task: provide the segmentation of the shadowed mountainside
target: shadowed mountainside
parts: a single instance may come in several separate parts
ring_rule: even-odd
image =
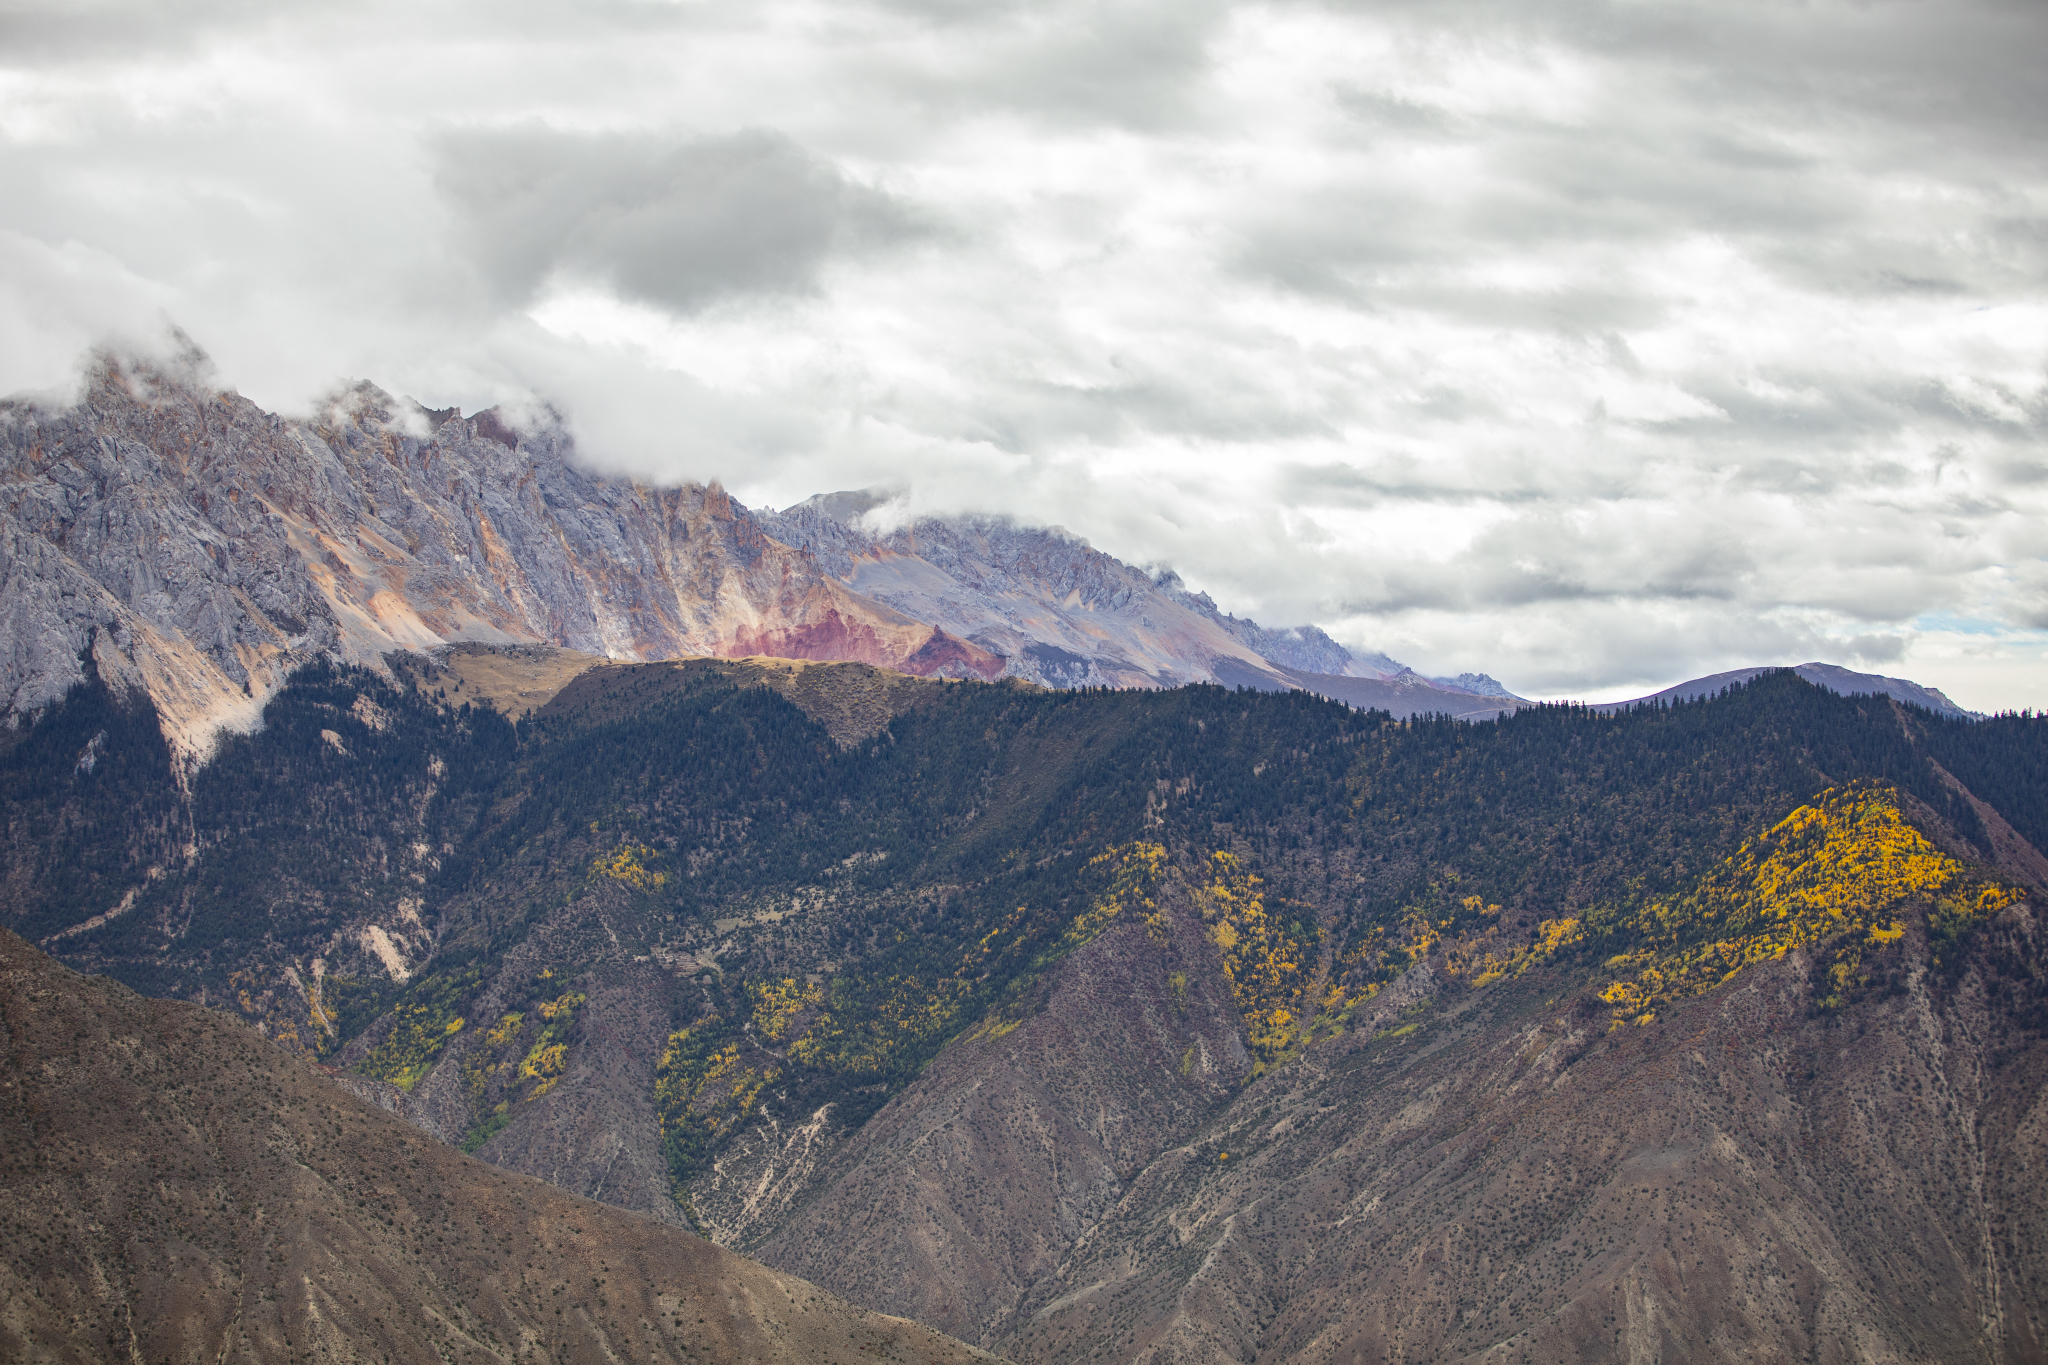
[[[858,1309],[821,1290],[679,1232],[470,1160],[351,1095],[236,1022],[191,1005],[145,999],[110,981],[77,976],[0,930],[0,1022],[6,1046],[0,1106],[0,1354],[12,1361],[380,1360],[967,1361],[988,1357],[908,1322]]]

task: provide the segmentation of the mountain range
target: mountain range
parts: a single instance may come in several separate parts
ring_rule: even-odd
[[[584,472],[564,437],[350,389],[317,422],[290,423],[185,375],[104,360],[77,408],[5,410],[6,727],[0,729],[0,1337],[10,1358],[796,1359],[962,1360],[983,1351],[1024,1363],[2039,1359],[2048,1354],[2048,1091],[2048,718],[1967,715],[1931,689],[1823,664],[1724,673],[1621,706],[1532,705],[1479,676],[1445,685],[1307,630],[1269,631],[1060,533],[991,521],[879,522],[872,492],[750,512],[713,487],[658,489]]]
[[[384,653],[463,642],[544,644],[617,660],[754,655],[871,662],[921,676],[1030,679],[1050,686],[1168,686],[1220,676],[1284,687],[1290,670],[1374,679],[1407,674],[1383,656],[1355,657],[1312,626],[1276,632],[1227,615],[1168,571],[1149,575],[1056,530],[1021,528],[999,520],[919,521],[882,536],[859,529],[871,497],[839,493],[775,513],[749,511],[715,485],[665,488],[588,473],[561,425],[545,418],[517,431],[494,411],[430,410],[362,384],[337,393],[313,421],[286,420],[204,383],[205,358],[194,350],[178,365],[95,357],[80,402],[58,411],[19,401],[0,405],[0,591],[10,648],[0,663],[0,708],[13,717],[48,705],[79,679],[81,654],[150,694],[175,749],[200,761],[221,731],[248,731],[291,669],[320,656],[379,666]],[[1487,678],[1419,683],[1418,702],[1448,707],[1516,700]]]
[[[1427,679],[1380,653],[1354,654],[1311,625],[1275,631],[1225,613],[1170,572],[1131,567],[1060,531],[989,519],[920,519],[881,533],[866,520],[884,504],[878,493],[823,494],[778,513],[745,509],[715,485],[662,488],[587,472],[562,426],[543,415],[517,430],[493,409],[466,417],[357,385],[335,395],[312,421],[285,420],[204,382],[206,359],[194,349],[178,363],[144,364],[101,353],[91,363],[82,400],[59,411],[20,401],[0,404],[0,611],[11,647],[0,661],[0,709],[12,720],[55,702],[81,675],[80,657],[151,696],[175,750],[201,762],[222,731],[247,732],[291,669],[321,656],[379,667],[385,653],[465,642],[545,645],[614,660],[763,656],[868,662],[920,676],[1026,679],[1050,686],[1171,686],[1197,681],[1313,692],[1394,712],[1483,718],[1526,703],[1484,673]]]

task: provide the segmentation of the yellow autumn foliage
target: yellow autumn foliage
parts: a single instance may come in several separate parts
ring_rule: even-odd
[[[789,1048],[789,1056],[804,1064],[853,1073],[885,1073],[912,1046],[941,1038],[952,1030],[971,987],[957,976],[928,981],[912,974],[886,978],[879,1000],[871,1001],[867,1017],[852,1021],[831,1010],[823,1014]]]
[[[599,857],[592,863],[591,878],[603,877],[626,884],[642,891],[651,891],[665,885],[666,873],[650,870],[645,864],[658,856],[653,849],[643,844],[629,842]]]
[[[1485,986],[1503,978],[1512,979],[1519,977],[1535,965],[1584,940],[1586,933],[1584,923],[1576,916],[1542,920],[1532,940],[1504,958],[1495,957],[1490,951],[1471,978],[1473,986]]]
[[[519,1065],[516,1074],[520,1083],[531,1083],[532,1087],[522,1098],[529,1101],[545,1095],[565,1075],[567,1058],[567,1035],[577,1009],[587,1001],[582,992],[569,991],[554,999],[535,1004],[533,1009],[546,1023]],[[507,1016],[497,1027],[503,1029],[511,1023],[510,1035],[517,1036],[519,1016]]]
[[[1166,921],[1157,902],[1158,881],[1166,866],[1167,850],[1163,845],[1141,841],[1111,848],[1089,860],[1089,868],[1111,863],[1113,868],[1110,888],[1100,896],[1071,925],[1060,942],[1063,950],[1080,947],[1101,934],[1127,911],[1141,911],[1155,941],[1163,939]]]
[[[581,993],[571,991],[552,1001],[542,1002],[535,1005],[535,1010],[543,1019],[551,1021],[585,1003],[585,996]]]
[[[1650,1022],[1667,1003],[1703,994],[1757,963],[1778,959],[1809,946],[1832,956],[1824,1005],[1837,1008],[1860,980],[1863,956],[1897,942],[1905,934],[1907,906],[1925,906],[1932,921],[1958,930],[2021,900],[2024,894],[1942,853],[1904,817],[1896,790],[1874,784],[1827,790],[1713,868],[1687,896],[1652,902],[1633,917],[1638,946],[1609,960],[1607,985],[1599,993],[1617,1021]]]
[[[752,1023],[755,1034],[762,1042],[772,1044],[782,1041],[792,1022],[802,1013],[823,1003],[824,995],[820,986],[800,982],[793,978],[748,983],[746,989],[753,1003]]]
[[[757,1071],[742,1064],[738,1045],[728,1045],[715,1055],[697,1088],[696,1098],[700,1104],[709,1097],[717,1101],[705,1108],[704,1121],[709,1134],[714,1140],[728,1134],[751,1116],[760,1092],[779,1077],[779,1071],[772,1067]]]
[[[772,1066],[757,1069],[744,1063],[738,1043],[705,1049],[702,1038],[689,1028],[670,1034],[656,1068],[656,1112],[665,1144],[680,1143],[688,1150],[704,1152],[745,1124],[755,1111],[762,1091],[779,1079],[781,1070]]]
[[[1247,1041],[1262,1070],[1280,1058],[1296,1043],[1304,1016],[1303,997],[1310,983],[1302,965],[1314,946],[1297,941],[1267,909],[1263,880],[1247,869],[1236,855],[1220,850],[1210,856],[1205,883],[1195,896],[1210,938],[1219,951],[1223,971],[1245,1025]]]

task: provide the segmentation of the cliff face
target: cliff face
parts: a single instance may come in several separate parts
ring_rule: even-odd
[[[0,662],[0,701],[13,716],[47,707],[82,677],[80,657],[91,653],[109,684],[142,689],[155,704],[175,750],[203,759],[220,731],[253,729],[265,700],[293,668],[324,654],[375,665],[392,649],[425,650],[454,640],[548,644],[615,659],[764,655],[868,662],[926,676],[998,676],[1002,659],[847,588],[806,554],[772,538],[719,487],[656,488],[583,472],[559,428],[515,433],[489,412],[469,419],[427,412],[366,385],[343,392],[317,422],[289,422],[192,380],[102,360],[81,406],[54,415],[19,403],[0,407],[0,588],[8,650]]]

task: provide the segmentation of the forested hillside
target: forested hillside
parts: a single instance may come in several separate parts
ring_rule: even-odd
[[[2048,1266],[1993,1187],[2039,1138],[2022,1083],[2039,1065],[2048,720],[2015,715],[1972,724],[1770,673],[1717,697],[1614,713],[1541,706],[1496,721],[1398,720],[1298,693],[1074,691],[809,671],[800,685],[754,665],[710,661],[594,669],[517,723],[448,695],[422,661],[395,656],[388,674],[316,664],[183,785],[144,709],[95,679],[5,744],[6,922],[81,968],[234,1012],[451,1145],[708,1234],[850,1294],[1025,1359],[1442,1357],[1519,1341],[1538,1358],[1624,1354],[1624,1336],[1589,1327],[1636,1293],[1673,1343],[1705,1330],[1647,1259],[1530,1280],[1561,1245],[1651,1249],[1616,1181],[1706,1114],[1734,1146],[1684,1190],[1743,1188],[1729,1244],[1763,1236],[1754,1219],[1793,1218],[1772,1236],[1810,1267],[1847,1231],[1829,1160],[1793,1181],[1790,1125],[1816,1123],[1822,1091],[1926,1076],[1913,1027],[1982,1060],[1971,1099],[1941,1089],[1944,1125],[1977,1111],[1971,1215],[1929,1193],[1928,1228],[1886,1273],[1939,1278],[1969,1217],[1989,1241],[1968,1274],[2003,1316],[1938,1338],[2018,1349]],[[1526,1162],[1555,1162],[1561,1133],[1602,1131],[1567,1180],[1496,1172],[1446,1203],[1441,1151],[1513,1113]],[[1518,1269],[1425,1293],[1412,1266],[1513,1225]],[[1648,1103],[1598,1077],[1692,1058],[1722,1099]],[[1779,1301],[1725,1277],[1686,1292],[1741,1297],[1745,1340],[1793,1343]],[[1404,1307],[1353,1302],[1380,1276],[1408,1277]],[[1872,1130],[1894,1155],[1921,1130],[1902,1108]],[[1667,1173],[1637,1187],[1636,1200],[1678,1198]],[[1784,1189],[1756,1196],[1764,1151]],[[1810,1317],[1807,1347],[1836,1329]]]

